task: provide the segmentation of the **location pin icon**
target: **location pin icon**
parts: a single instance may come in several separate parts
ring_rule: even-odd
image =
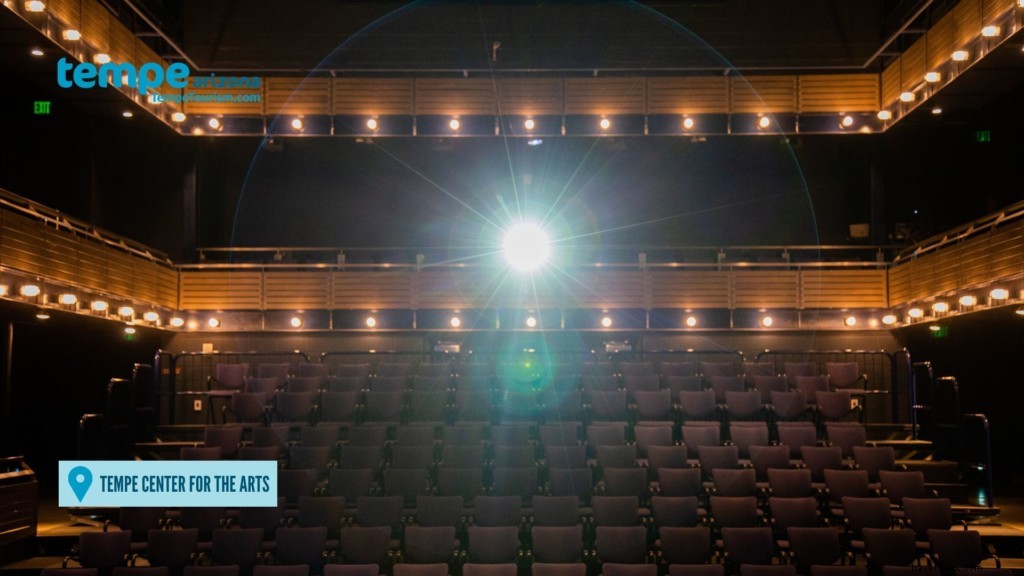
[[[83,466],[77,466],[69,472],[68,480],[69,484],[80,503],[88,491],[91,485],[93,477],[91,471],[87,468]]]

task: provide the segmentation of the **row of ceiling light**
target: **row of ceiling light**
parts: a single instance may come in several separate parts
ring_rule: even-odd
[[[904,91],[899,96],[899,101],[907,104],[915,102],[918,97],[917,93],[922,87],[936,84],[942,81],[942,72],[933,70],[926,73],[923,78],[923,83],[913,89]],[[1001,26],[994,24],[987,24],[980,31],[981,38],[994,38],[1002,35],[1003,31]],[[84,38],[77,28],[70,26],[61,31],[61,36],[65,41],[78,42]],[[962,64],[970,60],[972,54],[966,49],[957,49],[950,54],[950,60],[957,64]],[[838,130],[854,128],[857,119],[851,114],[839,113]],[[25,12],[38,13],[45,11],[47,5],[41,0],[31,0],[24,2]],[[697,119],[688,115],[682,115],[681,128],[684,133],[698,129]],[[757,130],[769,130],[774,125],[769,114],[758,114],[756,124]],[[302,115],[290,119],[289,125],[295,133],[302,133],[306,128],[306,123]],[[110,63],[112,58],[107,52],[98,51],[92,55],[92,61],[99,65]],[[457,115],[448,120],[448,126],[453,133],[458,133],[462,128],[462,122]],[[379,120],[373,116],[365,120],[366,129],[371,133],[376,132],[380,126]],[[218,118],[209,118],[206,125],[215,132],[223,131],[223,122]],[[528,117],[521,124],[528,134],[537,128],[537,120]],[[603,115],[598,122],[599,130],[608,131],[613,127],[611,119]],[[880,109],[876,115],[879,121],[890,121],[893,117],[893,112],[888,109]],[[184,112],[176,111],[171,114],[170,118],[173,123],[183,123],[189,118]],[[206,133],[206,129],[197,125],[192,129],[192,133],[198,135]],[[1024,9],[1024,0],[1017,0],[1017,6]],[[33,54],[40,56],[44,53],[39,49],[34,49]],[[861,131],[870,132],[870,127],[862,126]],[[941,108],[936,107],[932,113],[941,113]],[[125,112],[125,117],[131,117],[131,112]],[[154,100],[150,100],[150,104],[160,104]]]

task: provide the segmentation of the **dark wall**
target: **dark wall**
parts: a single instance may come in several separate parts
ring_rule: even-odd
[[[6,353],[10,327],[13,327],[13,346],[11,350],[10,379],[0,391],[0,406],[4,411],[0,423],[0,455],[23,455],[39,477],[45,492],[54,489],[58,460],[75,458],[78,420],[85,413],[102,413],[105,408],[105,391],[111,377],[129,378],[134,363],[152,363],[156,351],[168,335],[139,327],[133,339],[126,340],[123,323],[52,312],[50,320],[38,321],[33,308],[0,302],[0,327]],[[0,362],[7,363],[5,354]]]
[[[910,349],[916,361],[931,361],[936,376],[955,376],[959,383],[961,408],[963,413],[982,413],[987,416],[991,426],[994,469],[998,492],[1009,493],[1024,484],[1024,462],[1021,458],[1020,440],[1024,435],[1024,422],[1021,417],[1024,404],[1024,377],[1019,369],[1024,335],[1024,316],[1015,314],[1012,306],[942,320],[941,324],[948,328],[948,335],[937,339],[925,325],[895,331],[896,337]]]

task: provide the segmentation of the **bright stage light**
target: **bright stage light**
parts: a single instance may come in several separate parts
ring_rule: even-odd
[[[550,253],[550,247],[547,235],[541,228],[533,224],[519,224],[509,229],[504,238],[502,248],[506,259],[513,268],[524,271],[534,270],[542,265],[547,259]]]

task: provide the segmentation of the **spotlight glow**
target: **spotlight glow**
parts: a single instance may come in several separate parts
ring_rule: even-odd
[[[924,315],[924,311],[920,308],[910,308],[907,313],[909,317],[916,319],[922,318]]]
[[[536,125],[534,120],[532,119],[526,119],[524,122],[524,128],[528,131],[530,131],[534,129]]]
[[[990,291],[989,296],[994,300],[1005,300],[1009,298],[1009,290],[1001,288],[997,288]]]
[[[41,290],[39,286],[31,284],[21,286],[20,291],[21,296],[28,297],[36,297],[41,294]]]
[[[538,225],[522,223],[514,226],[506,233],[502,245],[502,249],[507,261],[513,268],[523,271],[530,271],[536,269],[545,263],[550,254],[550,246],[547,234]]]
[[[766,316],[761,319],[761,325],[764,327],[770,327],[772,326],[774,322],[772,317],[770,316]]]
[[[174,317],[170,319],[169,323],[172,327],[181,328],[185,323],[184,319],[178,317]]]
[[[857,322],[857,318],[856,317],[851,315],[845,318],[844,323],[846,326],[851,327],[856,326]]]
[[[210,317],[208,321],[208,326],[211,328],[217,328],[221,326],[221,322],[218,318],[214,317]]]
[[[608,316],[604,316],[603,318],[602,316],[601,323],[602,327],[606,328],[610,328],[611,327],[613,323],[612,318]]]
[[[110,63],[112,60],[110,55],[106,53],[101,52],[94,55],[93,59],[95,63],[100,65]]]
[[[450,326],[453,328],[457,328],[461,327],[461,319],[457,316],[453,316],[450,320]]]
[[[880,110],[877,114],[877,119],[884,121],[890,120],[892,117],[892,112],[888,110]]]
[[[527,327],[532,328],[536,327],[537,323],[537,319],[533,316],[529,316],[526,320],[525,323]]]
[[[378,126],[378,121],[374,118],[369,118],[366,122],[366,126],[369,130],[373,131],[377,130]]]
[[[65,293],[58,296],[58,302],[62,305],[70,306],[78,303],[78,297],[74,294],[69,293]]]
[[[299,317],[292,317],[290,320],[290,325],[294,328],[300,328],[303,324],[303,320]]]
[[[999,26],[994,25],[990,25],[982,28],[981,33],[983,37],[995,37],[1001,35],[1001,30]]]
[[[911,91],[905,91],[900,94],[899,99],[903,102],[912,102],[916,100],[916,94]]]
[[[698,323],[697,318],[693,316],[690,316],[686,318],[685,322],[686,326],[690,327],[691,328],[696,327]]]
[[[184,122],[187,118],[186,114],[182,112],[175,112],[171,114],[171,121],[176,123],[180,123]]]
[[[128,335],[132,335],[136,333],[136,329],[133,327],[129,326],[124,328],[124,333]]]
[[[606,130],[610,128],[611,124],[610,120],[607,118],[602,118],[599,123],[599,125],[602,130]]]
[[[90,307],[92,311],[97,312],[106,312],[109,308],[109,304],[105,301],[99,300],[91,302]]]
[[[377,321],[375,317],[371,316],[370,316],[366,318],[365,323],[368,328],[375,328],[377,325]]]
[[[159,321],[159,313],[152,311],[150,311],[143,314],[143,319],[147,322],[154,323]]]
[[[304,127],[304,121],[300,118],[294,118],[291,122],[291,127],[296,131],[302,131]]]
[[[941,81],[941,73],[936,71],[930,71],[925,74],[924,78],[926,82],[931,83],[936,83]]]
[[[852,126],[854,122],[854,118],[850,115],[846,115],[842,117],[841,121],[841,125],[844,127],[848,127]]]
[[[39,0],[26,1],[24,5],[26,11],[31,12],[36,12],[36,13],[44,11],[45,7],[45,3]]]
[[[695,122],[693,118],[688,117],[683,119],[683,126],[684,130],[690,130],[695,126]]]
[[[128,317],[133,316],[135,311],[132,307],[128,306],[123,306],[118,308],[118,315]]]
[[[65,40],[72,41],[77,41],[81,39],[81,33],[76,29],[70,28],[62,31],[62,36]]]
[[[454,118],[449,121],[449,126],[452,131],[456,131],[460,129],[461,124],[459,120]]]
[[[897,317],[892,314],[888,314],[883,316],[881,320],[883,324],[891,326],[897,322]]]
[[[219,119],[217,118],[210,118],[208,121],[208,125],[210,128],[215,130],[220,128],[221,127],[221,123]]]
[[[971,307],[977,305],[977,297],[970,295],[964,295],[958,301],[961,306],[966,307]]]
[[[771,124],[771,119],[767,116],[761,116],[758,121],[757,125],[759,129],[767,129]]]
[[[969,59],[969,52],[966,50],[958,50],[953,52],[951,56],[952,60],[957,62],[961,62],[965,61]]]
[[[949,304],[946,302],[941,301],[935,302],[932,306],[932,310],[937,313],[945,313],[949,311]]]
[[[40,57],[44,55],[44,51],[38,48],[33,48],[30,53],[34,56]]]

